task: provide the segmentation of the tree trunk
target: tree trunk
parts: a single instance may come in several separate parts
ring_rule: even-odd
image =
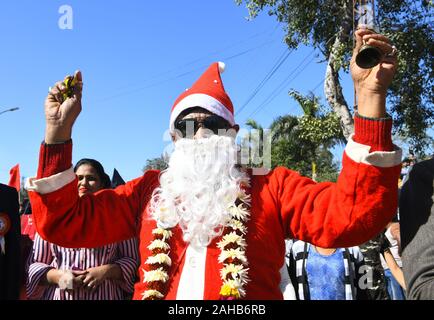
[[[334,111],[338,114],[345,139],[348,139],[350,135],[354,130],[354,124],[352,116],[347,103],[343,95],[339,79],[339,72],[340,66],[338,62],[338,50],[347,40],[351,33],[352,27],[352,0],[346,1],[343,8],[344,13],[344,17],[329,55],[325,78],[324,90],[327,100]]]

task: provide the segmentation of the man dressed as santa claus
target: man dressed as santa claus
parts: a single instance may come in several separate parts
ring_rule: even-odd
[[[401,152],[391,141],[391,120],[385,109],[386,92],[395,72],[396,56],[386,54],[394,50],[385,36],[360,29],[356,34],[357,40],[356,53],[363,41],[381,49],[385,54],[381,64],[371,69],[361,69],[352,61],[351,72],[356,87],[359,105],[355,117],[355,132],[349,140],[343,156],[343,167],[337,183],[317,183],[283,167],[276,168],[265,175],[255,175],[237,165],[237,148],[233,133],[239,131],[235,122],[233,105],[223,86],[220,74],[225,66],[221,63],[213,63],[190,89],[181,94],[174,104],[171,113],[169,126],[174,142],[174,151],[170,158],[168,169],[162,172],[150,170],[140,177],[114,189],[78,197],[76,190],[77,181],[71,166],[72,152],[71,134],[73,125],[81,110],[82,77],[80,71],[75,74],[73,92],[68,96],[68,87],[61,81],[51,89],[45,102],[46,124],[45,142],[41,146],[37,177],[29,179],[27,184],[37,229],[42,238],[65,247],[95,247],[139,236],[141,263],[138,271],[140,278],[135,287],[134,299],[282,299],[279,270],[284,263],[285,238],[296,238],[324,248],[350,247],[364,242],[379,233],[395,214],[397,205],[397,183],[400,171]]]

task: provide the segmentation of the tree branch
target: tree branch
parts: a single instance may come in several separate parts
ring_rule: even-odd
[[[340,67],[339,58],[339,50],[346,42],[351,33],[352,27],[352,0],[345,2],[343,10],[345,14],[337,35],[330,51],[325,77],[324,90],[327,100],[334,111],[339,116],[344,136],[348,140],[349,136],[354,130],[354,124],[352,116],[347,103],[343,95],[342,88],[339,79],[339,71]]]

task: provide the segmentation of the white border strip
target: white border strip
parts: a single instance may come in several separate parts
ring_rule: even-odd
[[[234,116],[221,102],[214,98],[208,95],[204,94],[191,94],[186,97],[179,102],[174,108],[171,114],[170,119],[170,125],[169,123],[170,132],[174,133],[174,123],[179,114],[185,110],[189,108],[196,107],[200,107],[205,109],[225,119],[233,126],[235,123]]]
[[[32,178],[28,178],[25,184],[25,188],[29,191],[37,192],[40,194],[47,194],[56,191],[60,189],[74,180],[76,177],[72,166],[67,170],[45,178],[39,179]]]
[[[353,141],[354,134],[352,134],[349,139],[347,144],[345,148],[345,152],[348,157],[357,163],[362,163],[375,166],[384,168],[398,166],[401,162],[402,154],[402,150],[398,147],[394,145],[395,150],[390,152],[384,151],[377,151],[370,153],[370,146],[364,145]]]

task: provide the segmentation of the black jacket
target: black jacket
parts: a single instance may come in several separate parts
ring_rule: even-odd
[[[0,184],[0,213],[6,213],[11,221],[11,226],[8,232],[5,236],[5,254],[0,252],[0,300],[15,300],[19,298],[19,294],[21,279],[21,260],[20,237],[21,232],[19,211],[18,194],[16,190],[6,185]]]
[[[416,299],[434,299],[434,194],[433,190],[434,178],[434,159],[416,163],[408,174],[409,178],[402,188],[399,202],[402,251],[403,272],[407,288],[407,299],[411,300]]]

